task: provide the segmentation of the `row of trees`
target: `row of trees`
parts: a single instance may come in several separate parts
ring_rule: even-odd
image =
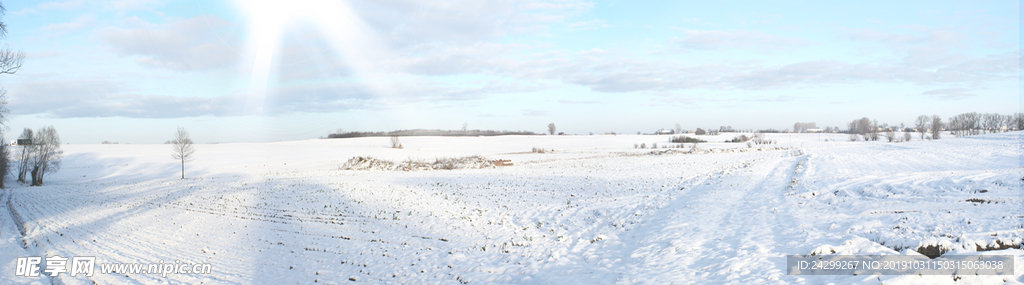
[[[347,138],[370,137],[414,136],[490,136],[513,135],[536,135],[536,133],[525,131],[505,131],[483,130],[433,130],[415,129],[413,130],[400,130],[388,132],[340,132],[329,134],[327,138]],[[548,128],[552,130],[553,128]]]
[[[879,125],[877,120],[872,120],[866,117],[851,121],[848,125],[847,133],[850,133],[850,141],[856,141],[859,137],[863,137],[865,141],[875,141],[879,139],[879,131],[884,132],[885,136],[889,142],[899,141],[894,131],[904,131],[903,141],[911,140],[910,132],[918,131],[921,139],[941,139],[941,133],[945,130],[958,137],[989,133],[1024,130],[1024,113],[1016,113],[1012,115],[1002,115],[995,113],[985,113],[969,112],[950,117],[945,123],[939,115],[921,115],[916,118],[913,129],[905,128],[901,122],[899,127],[893,126],[891,127],[887,124]]]
[[[1024,129],[1024,113],[1018,113],[1011,115],[1002,115],[995,113],[982,113],[972,112],[957,115],[949,118],[947,127],[950,131],[950,133],[958,137],[964,136],[975,135],[986,132],[990,133],[1011,131]]]

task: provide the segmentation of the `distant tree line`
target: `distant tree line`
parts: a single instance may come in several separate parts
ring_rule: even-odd
[[[958,137],[990,133],[1024,130],[1024,113],[1016,113],[1012,115],[1002,115],[995,113],[983,113],[971,112],[957,115],[949,118],[945,122],[939,115],[920,115],[915,119],[913,127],[907,127],[903,124],[895,125],[879,124],[877,120],[873,120],[866,117],[849,122],[845,133],[850,134],[850,141],[856,141],[861,137],[866,141],[877,141],[880,133],[884,133],[884,137],[890,142],[911,141],[911,132],[918,132],[921,139],[940,139],[942,131],[949,131],[949,133]],[[905,132],[902,138],[896,136],[895,131]]]
[[[514,135],[537,135],[537,133],[526,131],[505,131],[483,130],[433,130],[415,129],[413,130],[401,130],[386,132],[356,132],[334,133],[328,135],[328,138],[347,138],[370,137],[390,137],[413,136],[491,136]]]
[[[799,122],[794,124],[793,131],[795,133],[804,133],[808,131],[808,129],[816,129],[816,123],[812,122],[803,123]]]
[[[951,134],[958,137],[974,135],[985,133],[1005,132],[1019,130],[1024,130],[1024,113],[1018,113],[1011,115],[1002,115],[995,113],[983,113],[972,112],[957,115],[949,118],[947,126]]]

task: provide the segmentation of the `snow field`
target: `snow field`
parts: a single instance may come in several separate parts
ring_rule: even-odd
[[[634,150],[632,145],[666,136],[565,136],[458,138],[403,138],[404,150],[387,149],[388,138],[322,140],[260,144],[197,145],[197,161],[186,166],[186,180],[175,179],[179,174],[166,145],[68,145],[65,167],[43,186],[10,188],[13,210],[22,217],[29,254],[40,253],[98,257],[100,262],[211,262],[213,275],[96,275],[93,280],[62,278],[65,283],[309,283],[554,283],[887,283],[952,283],[955,276],[786,276],[786,254],[916,254],[915,248],[932,244],[956,254],[978,254],[978,246],[1022,243],[1020,132],[963,138],[893,144],[874,142],[822,142],[819,134],[768,136],[793,148],[720,151],[724,148],[747,148],[742,144],[700,144],[700,153],[651,155],[652,150]],[[339,170],[350,157],[367,155],[395,161],[481,155],[490,159],[511,159],[515,166],[481,169],[418,171],[371,171]],[[962,276],[958,283],[1021,283],[1023,271],[1014,276]],[[1018,266],[1024,265],[1019,248],[982,252],[1016,255]],[[530,147],[554,148],[556,153],[529,154]]]

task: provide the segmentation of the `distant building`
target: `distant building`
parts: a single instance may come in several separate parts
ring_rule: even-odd
[[[15,146],[16,145],[31,145],[32,143],[30,139],[17,139]]]

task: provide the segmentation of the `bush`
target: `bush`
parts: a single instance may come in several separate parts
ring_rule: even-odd
[[[735,143],[739,143],[746,142],[751,139],[745,135],[735,136],[732,140],[726,141],[728,142]]]
[[[756,133],[751,140],[754,144],[760,145],[765,144],[773,144],[777,142],[774,140],[768,140],[763,133]]]
[[[403,149],[403,147],[399,140],[399,137],[397,136],[391,136],[390,143],[391,141],[391,148]]]
[[[671,142],[676,143],[701,143],[706,142],[705,140],[694,138],[688,137],[681,135],[679,136],[669,138]]]

